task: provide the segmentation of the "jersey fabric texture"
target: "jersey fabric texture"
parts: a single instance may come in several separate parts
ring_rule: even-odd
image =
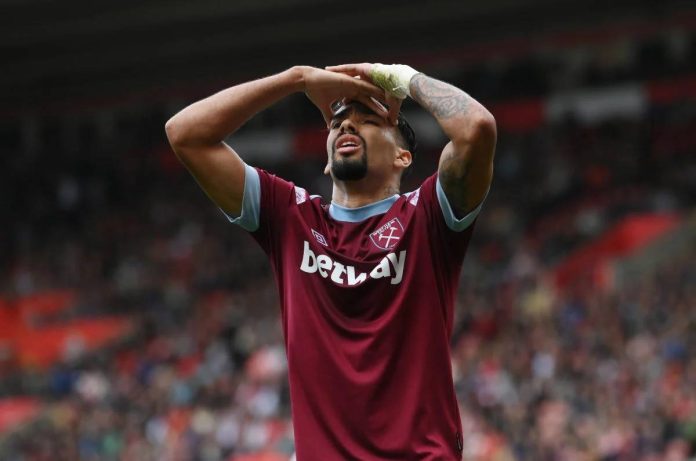
[[[449,346],[453,325],[455,299],[462,263],[480,207],[457,221],[435,174],[425,180],[417,190],[352,210],[323,202],[320,196],[310,196],[307,191],[263,170],[246,166],[243,208],[240,217],[227,216],[230,221],[247,229],[268,255],[278,285],[287,359],[297,461],[370,460],[460,460],[462,447],[461,423],[453,385]]]

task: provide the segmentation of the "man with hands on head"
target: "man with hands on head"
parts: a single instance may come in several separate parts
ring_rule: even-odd
[[[480,104],[458,88],[418,72],[408,66],[363,63],[319,68],[298,66],[272,76],[234,86],[186,107],[167,122],[166,131],[175,153],[229,220],[247,230],[267,253],[279,288],[282,324],[286,347],[297,460],[461,460],[463,441],[459,411],[453,387],[449,348],[459,274],[471,234],[492,178],[496,128],[492,115]],[[248,165],[223,140],[259,111],[293,93],[303,91],[321,112],[328,126],[326,171],[333,179],[331,203],[266,171]],[[416,136],[399,110],[403,99],[410,96],[435,118],[449,139],[441,154],[438,169],[413,192],[400,192],[401,175],[412,165]]]

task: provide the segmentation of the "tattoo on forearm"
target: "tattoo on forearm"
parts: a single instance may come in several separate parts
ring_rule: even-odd
[[[448,118],[460,114],[465,114],[468,110],[471,101],[471,97],[461,90],[453,86],[422,74],[416,74],[411,81],[410,86],[412,97],[432,113],[436,118]]]

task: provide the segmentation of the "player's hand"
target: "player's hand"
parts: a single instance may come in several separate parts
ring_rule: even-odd
[[[351,101],[351,100],[360,102],[373,110],[379,115],[386,119],[389,113],[379,104],[375,100],[383,102],[386,98],[385,91],[366,80],[341,73],[334,72],[312,67],[303,67],[304,91],[313,104],[319,108],[327,124],[329,123],[332,115],[331,104],[339,100]]]
[[[371,63],[359,63],[355,64],[347,64],[325,67],[326,70],[339,73],[353,77],[358,77],[363,80],[374,84],[370,76],[373,64]],[[388,92],[385,92],[385,97],[384,99],[389,108],[387,119],[393,124],[396,124],[397,118],[402,104],[402,100],[392,95]]]

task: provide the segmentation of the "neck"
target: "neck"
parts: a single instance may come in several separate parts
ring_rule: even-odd
[[[333,186],[332,201],[338,205],[348,208],[355,208],[371,204],[392,196],[399,193],[399,187],[395,184],[388,184],[373,188],[365,188],[361,181],[351,182],[346,182],[334,181]]]

